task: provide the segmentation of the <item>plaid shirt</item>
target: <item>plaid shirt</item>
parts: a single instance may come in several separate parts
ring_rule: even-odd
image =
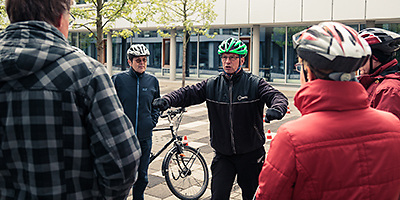
[[[0,195],[0,199],[125,199],[136,178],[138,163],[141,155],[140,148],[131,123],[123,111],[110,78],[102,64],[72,48],[62,34],[54,27],[44,22],[30,21],[11,24],[0,36]]]

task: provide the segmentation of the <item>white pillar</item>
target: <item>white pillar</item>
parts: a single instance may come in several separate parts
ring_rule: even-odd
[[[285,29],[285,40],[284,55],[285,53],[284,58],[284,83],[287,83],[287,63],[288,57],[287,59],[288,51],[288,26],[286,26]]]
[[[176,29],[172,29],[171,31],[170,46],[170,79],[171,81],[175,81],[176,79]]]
[[[107,58],[107,70],[110,76],[114,75],[113,74],[112,69],[112,41],[111,32],[107,34],[107,52],[106,50]]]
[[[253,28],[253,41],[252,58],[252,73],[256,75],[259,75],[259,63],[260,57],[259,59],[260,53],[260,25],[254,25]]]

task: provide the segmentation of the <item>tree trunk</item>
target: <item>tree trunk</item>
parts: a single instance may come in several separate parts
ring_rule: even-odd
[[[189,77],[190,75],[190,62],[191,64],[190,59],[191,57],[190,52],[189,50],[191,46],[190,45],[190,37],[189,33],[185,34],[187,35],[186,38],[187,38],[186,49],[186,68],[185,73],[186,77]]]
[[[183,34],[183,47],[182,64],[182,87],[186,86],[185,85],[186,69],[186,58],[187,42],[187,37],[186,39],[187,35],[185,31]]]
[[[103,33],[102,20],[102,16],[100,13],[103,4],[103,0],[97,0],[97,14],[96,27],[96,31],[97,37],[96,35],[97,43],[96,41],[97,47],[97,60],[102,63],[104,64],[105,63],[104,46]]]
[[[96,42],[97,48],[96,46],[97,50],[97,60],[102,63],[105,64],[104,46],[104,41],[102,31],[97,31],[98,36],[97,39],[97,44]]]

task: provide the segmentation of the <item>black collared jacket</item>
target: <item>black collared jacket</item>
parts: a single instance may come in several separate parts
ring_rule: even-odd
[[[262,147],[265,143],[265,134],[263,128],[263,113],[265,104],[270,108],[274,108],[286,114],[288,103],[287,97],[269,84],[263,79],[250,73],[245,72],[242,70],[231,77],[229,77],[222,73],[194,85],[181,88],[164,96],[173,107],[186,107],[192,105],[199,104],[205,101],[207,105],[210,124],[210,134],[211,146],[218,152],[225,155],[242,154],[247,153]]]
[[[112,76],[113,81],[119,98],[121,102],[125,112],[131,121],[134,127],[137,136],[140,141],[151,139],[152,135],[152,130],[156,125],[158,121],[159,114],[159,110],[152,107],[152,101],[156,98],[160,97],[159,83],[157,78],[153,75],[145,72],[141,74],[137,73],[130,67],[128,70],[118,73]]]

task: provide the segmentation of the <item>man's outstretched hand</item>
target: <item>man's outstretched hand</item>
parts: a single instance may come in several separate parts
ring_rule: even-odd
[[[268,123],[272,120],[278,119],[282,119],[284,115],[278,110],[273,108],[268,108],[266,112],[265,119],[263,120],[267,123]]]
[[[164,111],[168,109],[170,106],[167,99],[163,98],[156,98],[158,99],[154,99],[152,103],[153,107],[157,109],[160,109],[160,111]]]

